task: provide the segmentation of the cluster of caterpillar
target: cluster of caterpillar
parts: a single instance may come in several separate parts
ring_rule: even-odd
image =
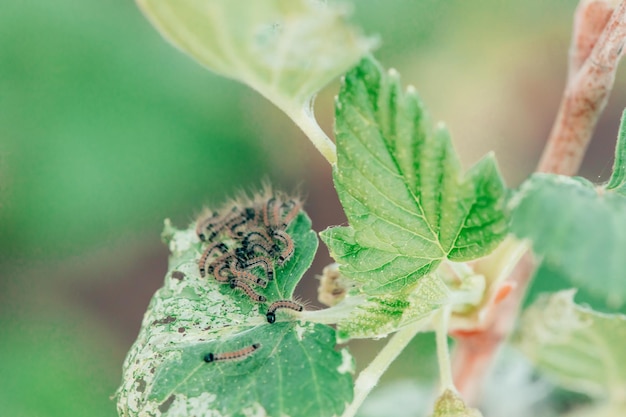
[[[267,302],[266,297],[257,293],[253,287],[267,288],[268,282],[274,279],[274,265],[283,266],[294,254],[294,243],[292,238],[286,231],[287,227],[300,211],[301,203],[299,199],[273,192],[268,188],[264,193],[255,199],[241,198],[229,204],[221,210],[207,213],[200,217],[196,224],[196,233],[201,241],[208,244],[198,262],[200,276],[212,275],[219,283],[229,284],[231,288],[240,290],[256,302]],[[263,276],[258,275],[263,271]]]

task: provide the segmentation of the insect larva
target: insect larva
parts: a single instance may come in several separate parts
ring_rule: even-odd
[[[274,227],[276,221],[279,214],[280,206],[277,202],[275,197],[271,197],[265,204],[263,207],[263,222],[265,226],[269,229]]]
[[[269,323],[274,323],[276,319],[275,312],[279,309],[289,309],[300,312],[304,310],[302,305],[291,300],[278,300],[271,304],[268,309],[266,314],[266,318]]]
[[[215,250],[219,250],[223,255],[228,249],[224,243],[220,242],[215,242],[208,247],[203,253],[198,263],[201,277],[204,277],[206,274],[206,265],[207,261],[212,254]]]
[[[238,279],[234,279],[230,281],[230,287],[233,289],[238,288],[245,292],[253,301],[258,302],[264,302],[268,299],[262,295],[256,293],[247,283],[242,280]]]
[[[293,255],[295,250],[293,240],[286,232],[279,230],[275,230],[273,236],[277,239],[282,242],[283,246],[282,250],[280,252],[277,262],[280,265],[282,265],[290,259]]]
[[[218,212],[213,212],[209,215],[206,215],[206,217],[203,217],[198,220],[196,227],[196,233],[200,239],[200,240],[205,241],[206,241],[206,236],[204,235],[204,231],[209,223],[213,220],[217,218],[219,214]]]
[[[233,271],[231,266],[231,270],[236,278],[240,279],[247,282],[266,288],[267,286],[267,281],[247,271],[235,267],[235,271]]]
[[[281,226],[284,230],[297,215],[301,208],[300,202],[294,200],[290,200],[290,201],[286,203],[281,206],[288,210],[286,214],[282,216],[282,222]],[[291,204],[291,209],[290,207]]]
[[[228,265],[228,263],[233,256],[230,252],[227,252],[222,255],[218,257],[213,259],[210,264],[206,267],[206,269],[209,274],[213,274],[214,271],[219,267],[225,263]]]
[[[280,229],[284,230],[288,225],[296,216],[301,208],[300,203],[294,200],[290,200],[286,202],[277,201],[276,198],[272,197],[267,202],[263,209],[263,221],[265,226],[269,229]]]
[[[260,266],[264,269],[267,279],[271,281],[274,277],[274,271],[272,261],[268,258],[264,256],[257,256],[250,259],[246,259],[245,264],[245,268],[254,268]]]
[[[243,359],[251,354],[261,347],[261,343],[256,343],[249,346],[236,351],[231,352],[219,353],[209,353],[205,354],[203,358],[205,362],[209,363],[214,362],[221,361],[236,360]]]
[[[209,219],[205,226],[205,230],[211,232],[204,238],[209,241],[213,239],[226,228],[227,228],[230,223],[239,219],[242,215],[237,206],[235,206],[230,210],[231,211],[220,217],[214,218]]]
[[[232,273],[230,262],[232,258],[224,258],[219,264],[215,266],[213,275],[218,282],[223,283],[229,283],[234,276],[233,271]],[[226,274],[223,273],[226,272]]]
[[[246,225],[250,222],[254,220],[256,216],[256,212],[254,208],[245,207],[239,214],[228,221],[225,226],[230,235],[235,238],[243,235],[243,231],[239,230],[241,228]]]
[[[274,243],[273,239],[269,236],[265,230],[258,227],[257,229],[250,231],[244,238],[242,242],[242,246],[248,256],[253,256],[257,248],[262,252],[269,256],[274,256],[275,252],[279,249]]]

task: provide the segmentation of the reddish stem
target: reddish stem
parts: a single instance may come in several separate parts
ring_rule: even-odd
[[[610,91],[613,86],[617,67],[626,37],[626,2],[622,1],[612,14],[590,52],[589,41],[597,36],[599,22],[605,18],[607,12],[604,8],[610,6],[602,0],[591,3],[582,0],[586,7],[578,7],[576,14],[572,50],[577,52],[570,52],[570,75],[557,117],[538,167],[536,171],[568,175],[575,175],[581,163],[598,119],[607,102]],[[595,13],[587,13],[596,3],[601,3],[603,7],[597,6]],[[581,67],[579,61],[586,57]],[[587,23],[586,18],[593,20]],[[591,31],[587,34],[582,31]]]
[[[617,65],[622,54],[622,48],[626,39],[626,0],[622,0],[615,10],[606,0],[581,0],[575,16],[572,44],[570,54],[568,81],[557,117],[537,170],[564,175],[574,175],[578,171],[598,118],[606,103],[614,82]],[[453,361],[453,372],[456,387],[470,405],[479,403],[482,382],[500,347],[512,331],[535,267],[531,253],[526,253],[517,264],[507,279],[513,289],[503,301],[487,310],[487,317],[479,328],[472,331],[454,334],[457,341]]]

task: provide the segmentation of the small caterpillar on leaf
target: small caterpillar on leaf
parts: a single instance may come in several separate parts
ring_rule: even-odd
[[[269,307],[266,314],[266,319],[270,324],[275,322],[276,318],[275,314],[276,310],[281,309],[289,309],[300,312],[305,308],[302,305],[291,300],[279,300],[272,303]]]
[[[261,347],[261,343],[256,343],[252,345],[233,352],[217,353],[208,353],[204,355],[203,360],[207,363],[221,361],[236,360],[243,359],[251,354]]]

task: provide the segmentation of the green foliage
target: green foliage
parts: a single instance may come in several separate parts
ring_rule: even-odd
[[[625,407],[623,393],[626,392],[626,364],[624,360],[624,346],[626,342],[626,316],[617,314],[603,314],[573,303],[575,290],[560,292],[538,299],[524,314],[520,330],[516,338],[516,343],[535,365],[550,375],[563,387],[614,402],[621,403],[621,407]]]
[[[180,232],[167,223],[164,236],[171,249],[170,268],[164,286],[156,293],[145,316],[140,334],[125,362],[123,383],[118,393],[118,409],[121,416],[136,416],[148,413],[166,416],[195,416],[210,409],[225,416],[241,416],[264,410],[268,415],[325,416],[340,413],[352,396],[352,360],[347,351],[335,352],[335,331],[327,326],[316,324],[301,324],[279,318],[278,323],[268,324],[264,315],[267,304],[280,299],[290,299],[296,285],[310,265],[317,248],[317,238],[310,229],[311,223],[306,214],[300,214],[287,230],[295,243],[295,253],[284,266],[276,269],[275,279],[259,291],[269,301],[259,304],[208,277],[200,278],[197,263],[204,246],[198,241],[193,226]],[[208,353],[229,353],[253,346],[258,348],[240,360],[207,363],[203,358]]]
[[[180,0],[174,1],[152,0],[137,0],[147,16],[166,38],[179,48],[216,73],[239,80],[258,91],[288,114],[293,112],[293,108],[301,109],[321,88],[355,64],[363,54],[373,46],[374,41],[360,36],[355,29],[346,23],[342,11],[321,2],[306,0],[267,0],[250,2],[245,0]]]
[[[397,73],[391,71],[386,75],[373,59],[364,59],[359,66],[346,75],[336,105],[336,133],[338,162],[333,171],[335,186],[351,226],[330,228],[322,233],[322,238],[329,247],[333,256],[340,264],[342,273],[363,285],[363,290],[369,294],[382,294],[402,291],[436,268],[442,260],[464,261],[487,255],[507,234],[507,219],[503,210],[506,190],[491,154],[477,164],[464,176],[446,129],[441,126],[432,129],[418,97],[412,88],[402,94]]]
[[[603,187],[595,187],[585,179],[548,174],[535,174],[522,185],[516,197],[512,202],[513,211],[512,220],[512,230],[518,237],[532,239],[534,251],[543,256],[545,260],[552,268],[562,271],[570,279],[571,283],[581,286],[594,294],[605,298],[614,306],[622,303],[626,296],[626,288],[623,284],[623,272],[626,268],[626,196],[621,194],[616,187],[614,192]]]

